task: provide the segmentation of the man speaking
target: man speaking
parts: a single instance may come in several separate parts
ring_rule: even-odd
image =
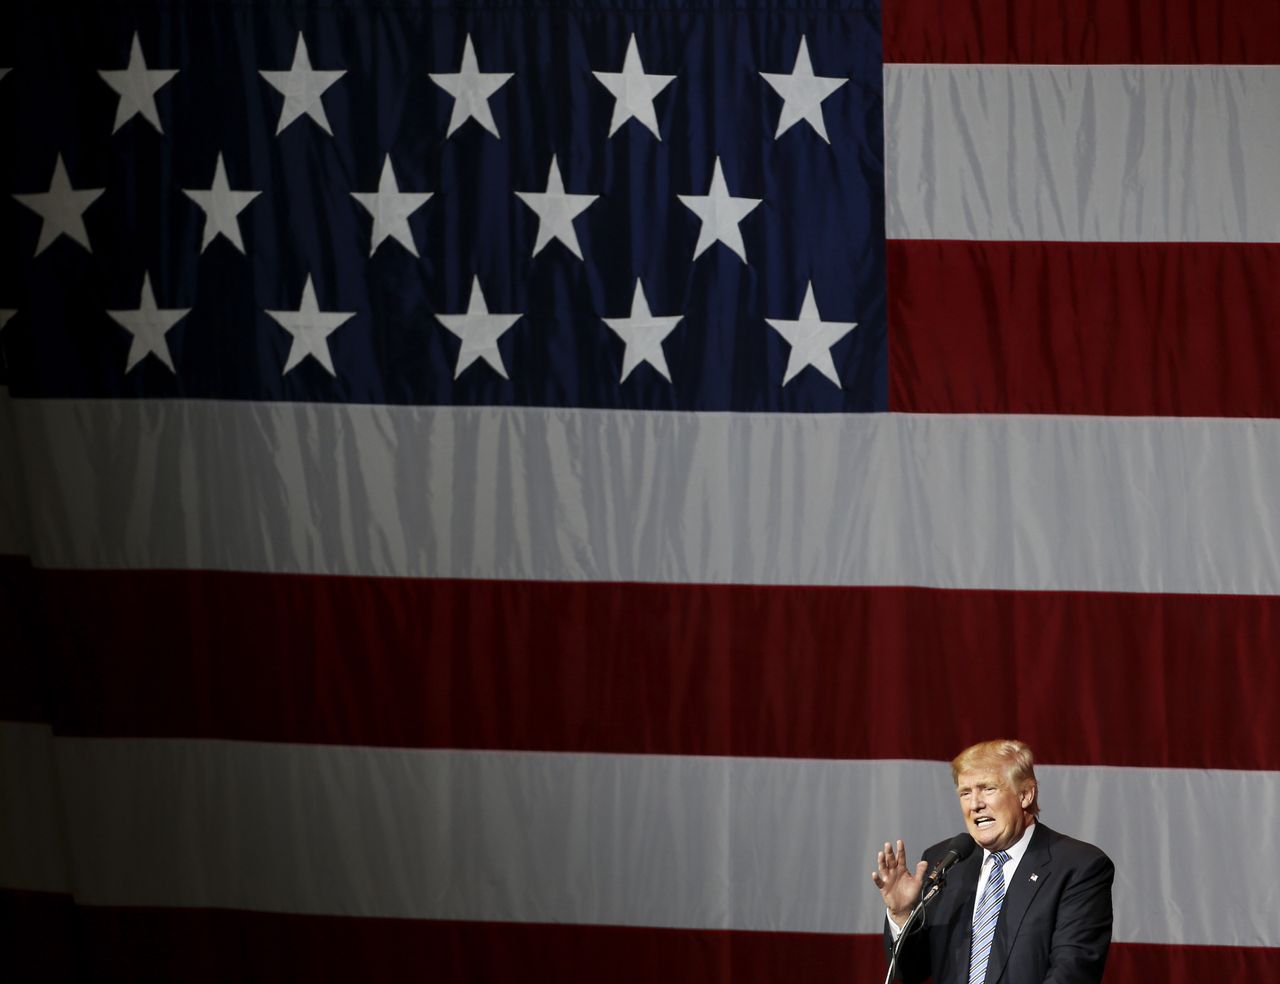
[[[1019,740],[993,740],[964,749],[950,764],[968,834],[931,847],[913,869],[907,862],[904,841],[884,845],[872,877],[887,906],[886,946],[891,948],[921,896],[931,888],[939,862],[948,867],[945,886],[913,924],[899,951],[898,978],[914,984],[932,977],[933,984],[1095,984],[1102,979],[1112,928],[1111,889],[1115,866],[1099,848],[1060,834],[1037,822],[1038,792],[1031,749]]]

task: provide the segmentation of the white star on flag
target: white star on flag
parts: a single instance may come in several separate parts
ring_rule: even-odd
[[[630,313],[627,318],[601,318],[624,342],[624,357],[620,382],[624,382],[634,369],[643,362],[649,364],[671,383],[671,378],[662,344],[681,320],[682,316],[655,317],[651,313],[641,282],[637,278]]]
[[[370,253],[371,257],[385,239],[391,238],[400,243],[415,257],[419,256],[408,222],[409,215],[422,206],[433,196],[433,192],[400,192],[389,155],[385,156],[377,192],[351,192],[352,197],[374,217]]]
[[[497,138],[501,138],[487,100],[515,74],[508,72],[480,72],[471,38],[468,33],[465,40],[460,71],[455,73],[429,73],[430,79],[455,99],[446,137],[450,136],[469,119],[474,119]]]
[[[260,75],[285,97],[281,110],[276,135],[304,114],[309,117],[332,137],[333,133],[327,118],[322,101],[324,92],[346,74],[345,70],[314,70],[311,65],[307,47],[301,31],[298,38],[292,65],[288,71],[276,70],[260,70]]]
[[[467,312],[460,314],[435,314],[436,319],[462,342],[455,367],[454,380],[458,378],[462,372],[478,359],[483,359],[504,378],[509,377],[497,344],[498,339],[517,321],[522,317],[522,313],[506,314],[490,314],[477,276],[474,276]]]
[[[132,40],[128,66],[123,70],[100,70],[99,74],[106,83],[119,94],[113,133],[118,132],[124,124],[134,116],[139,114],[159,132],[163,132],[155,102],[155,93],[177,75],[179,70],[152,70],[147,67],[140,44],[139,35],[135,30]]]
[[[784,100],[775,136],[775,140],[792,126],[802,120],[808,123],[825,142],[830,143],[826,130],[821,105],[823,101],[848,82],[847,78],[815,76],[813,70],[806,40],[802,34],[792,73],[788,75],[760,72],[761,76]]]
[[[155,355],[172,373],[176,372],[172,359],[166,336],[176,323],[188,314],[191,309],[158,309],[150,282],[148,273],[144,273],[139,307],[131,310],[110,310],[106,312],[116,323],[130,332],[133,336],[127,360],[126,373],[133,370],[148,354]]]
[[[678,195],[679,200],[701,219],[700,235],[693,256],[695,260],[707,249],[717,241],[721,242],[738,255],[745,264],[747,260],[739,223],[761,203],[762,199],[730,196],[722,172],[720,158],[716,156],[710,187],[707,195]]]
[[[552,155],[546,190],[542,192],[514,192],[518,197],[537,214],[539,221],[538,233],[532,253],[533,257],[554,239],[559,239],[579,260],[583,258],[572,221],[597,199],[598,195],[565,193],[556,155]]]
[[[212,185],[209,189],[182,189],[183,193],[200,207],[205,212],[201,250],[201,254],[218,235],[224,235],[242,254],[245,253],[237,216],[259,195],[260,191],[232,191],[229,186],[222,154],[218,153]]]
[[[609,134],[611,138],[627,120],[634,118],[648,128],[658,140],[662,140],[653,100],[677,76],[645,73],[634,33],[629,40],[621,72],[593,71],[593,75],[612,93],[615,99]]]
[[[785,387],[805,366],[813,366],[837,386],[841,385],[830,351],[831,347],[856,327],[857,323],[826,322],[821,320],[810,281],[807,287],[799,318],[795,320],[764,319],[792,346],[783,383]]]
[[[336,377],[328,341],[328,336],[354,316],[357,312],[320,311],[311,277],[308,273],[304,286],[299,308],[294,311],[264,311],[293,336],[290,352],[282,372],[282,377],[298,365],[308,356],[314,357],[331,375]]]
[[[106,189],[74,189],[71,185],[60,154],[56,158],[55,165],[49,188],[47,192],[14,194],[16,200],[42,217],[42,225],[35,253],[36,257],[64,233],[91,253],[92,249],[83,219],[84,212]]]

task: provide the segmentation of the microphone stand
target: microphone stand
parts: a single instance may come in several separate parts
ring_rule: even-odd
[[[918,928],[917,921],[922,924],[926,907],[946,884],[946,872],[939,874],[934,882],[923,895],[909,915],[891,949],[891,955],[884,984],[891,984],[895,972],[900,951],[907,937],[914,929]]]

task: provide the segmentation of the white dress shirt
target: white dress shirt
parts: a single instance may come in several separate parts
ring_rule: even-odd
[[[1003,875],[1006,891],[1012,885],[1014,874],[1027,849],[1031,837],[1034,831],[1035,824],[1034,819],[1025,829],[1018,841],[1006,850],[1009,855],[1009,860],[1003,865]],[[990,861],[993,853],[983,848],[983,860],[976,891],[975,899],[981,899],[994,864]]]

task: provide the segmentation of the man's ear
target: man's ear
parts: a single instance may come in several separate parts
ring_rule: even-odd
[[[1037,789],[1037,785],[1034,780],[1026,783],[1023,788],[1020,794],[1020,803],[1024,809],[1029,808],[1035,800]]]

